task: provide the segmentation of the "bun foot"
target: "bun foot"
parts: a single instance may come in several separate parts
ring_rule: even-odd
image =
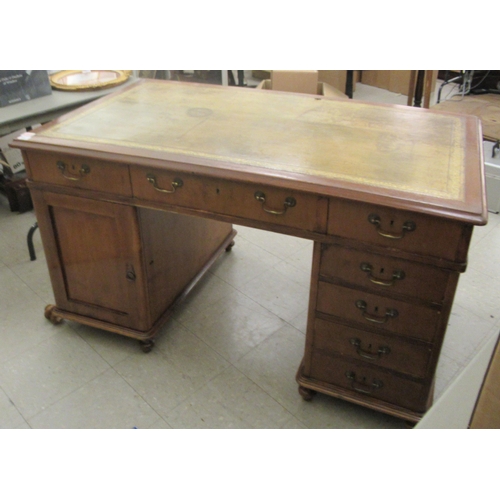
[[[54,305],[47,305],[45,309],[44,314],[45,318],[52,322],[55,326],[56,325],[60,324],[63,320],[63,318],[55,313],[54,310],[56,306]]]
[[[154,346],[154,340],[152,339],[148,339],[150,340],[139,341],[141,348],[144,353],[148,353],[151,352],[151,351]]]
[[[316,391],[300,386],[299,385],[298,391],[302,398],[306,401],[311,401],[316,393]]]
[[[230,252],[231,251],[233,246],[235,245],[235,241],[234,240],[226,247],[225,251],[228,252]]]

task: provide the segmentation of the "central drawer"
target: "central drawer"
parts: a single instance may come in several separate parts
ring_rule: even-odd
[[[318,285],[318,294],[316,310],[320,312],[357,323],[364,327],[374,328],[408,337],[420,339],[432,343],[438,329],[441,317],[440,310],[433,308],[365,292],[320,281]]]
[[[205,212],[259,221],[321,233],[326,233],[327,209],[327,200],[315,195],[252,183],[231,181],[181,172],[144,168],[133,166],[131,172],[133,193],[136,198],[176,206],[201,210]]]

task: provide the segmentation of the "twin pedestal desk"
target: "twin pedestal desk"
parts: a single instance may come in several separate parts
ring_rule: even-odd
[[[231,248],[235,233],[232,222],[314,240],[308,323],[304,356],[296,376],[302,398],[309,399],[318,391],[411,421],[418,421],[432,403],[435,372],[460,272],[464,272],[473,226],[487,223],[480,124],[477,118],[400,106],[378,105],[296,94],[165,81],[142,80],[16,139],[12,145],[22,149],[56,302],[45,309],[46,317],[56,323],[65,318],[140,340],[144,351],[151,349],[155,336],[176,303],[180,302],[222,252]]]

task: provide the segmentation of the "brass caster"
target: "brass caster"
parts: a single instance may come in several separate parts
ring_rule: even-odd
[[[316,393],[316,391],[300,386],[299,385],[298,391],[302,398],[306,401],[311,401]]]
[[[150,340],[139,341],[141,348],[144,353],[148,353],[151,352],[151,351],[154,346],[154,340],[152,339],[148,339]]]
[[[45,309],[44,314],[45,318],[52,322],[55,325],[59,325],[63,320],[63,318],[55,313],[54,310],[56,306],[54,305],[47,305]]]
[[[231,251],[233,246],[235,245],[235,241],[234,240],[226,247],[225,251],[228,252],[230,252]]]

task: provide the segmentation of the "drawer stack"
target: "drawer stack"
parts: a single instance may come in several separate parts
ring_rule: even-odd
[[[464,270],[471,229],[468,225],[420,214],[366,204],[334,199],[330,201],[328,227],[331,242],[315,243],[311,295],[305,355],[297,376],[299,391],[306,400],[317,391],[358,403],[412,421],[417,421],[431,404],[435,371],[460,271]]]

